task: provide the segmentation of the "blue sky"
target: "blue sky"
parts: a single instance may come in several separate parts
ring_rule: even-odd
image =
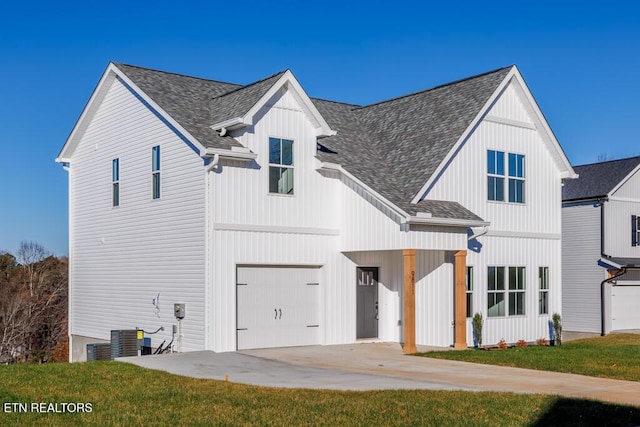
[[[239,2],[137,2],[125,1],[97,2],[72,0],[63,2],[11,2],[0,7],[0,148],[4,161],[0,171],[0,248],[14,253],[22,240],[36,241],[57,255],[67,255],[67,175],[55,159],[109,61],[114,61],[236,83],[249,83],[290,67],[310,96],[360,104],[376,102],[516,63],[573,165],[594,162],[601,155],[617,158],[640,155],[640,145],[636,125],[640,117],[640,7],[634,2],[526,2],[419,2],[405,1]]]

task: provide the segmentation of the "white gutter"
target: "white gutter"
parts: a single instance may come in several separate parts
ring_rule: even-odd
[[[429,218],[421,216],[409,216],[406,220],[407,224],[426,225],[441,225],[445,226],[468,227],[486,227],[490,225],[490,222],[475,220],[454,219],[448,218]]]
[[[219,159],[227,159],[243,161],[249,161],[257,159],[257,154],[247,149],[234,147],[230,150],[213,148],[205,148],[205,156],[218,156]]]
[[[210,128],[214,130],[220,130],[224,128],[231,129],[236,127],[240,127],[248,125],[247,124],[242,117],[234,117],[236,118],[229,119],[222,122],[211,125]]]
[[[469,239],[467,240],[472,240],[482,236],[488,233],[489,229],[488,227],[489,224],[486,225],[488,226],[484,226],[477,232],[472,228],[472,229],[473,234],[467,238]]]

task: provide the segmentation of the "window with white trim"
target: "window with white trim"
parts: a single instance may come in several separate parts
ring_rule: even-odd
[[[504,178],[505,174],[504,169],[504,152],[491,150],[488,150],[487,155],[488,190],[488,200],[499,201],[504,201]]]
[[[509,267],[509,316],[525,315],[525,292],[526,288],[525,267]]]
[[[269,192],[276,194],[288,194],[292,195],[294,191],[293,144],[293,140],[269,137]]]
[[[473,317],[473,290],[474,286],[473,273],[473,266],[467,266],[466,269],[466,317],[469,318]]]
[[[488,317],[514,316],[525,315],[525,302],[526,280],[525,282],[526,271],[525,267],[488,266],[488,281],[487,285],[488,297]]]
[[[119,206],[119,158],[112,159],[112,206]]]
[[[539,314],[549,314],[549,267],[539,267],[539,273],[538,277],[539,285]]]
[[[632,222],[632,246],[637,247],[635,246],[640,246],[640,216],[634,215],[633,214],[631,218]]]
[[[508,201],[510,203],[525,203],[525,156],[521,154],[507,153],[505,169],[505,152],[493,150],[487,150],[487,199],[491,201]],[[505,184],[507,187],[507,198],[505,199]]]
[[[509,153],[508,156],[508,173],[509,177],[508,182],[508,201],[512,203],[524,203],[524,181],[525,175],[524,166],[524,155],[519,154]]]
[[[505,315],[505,267],[488,266],[488,317],[497,317]]]
[[[152,149],[152,199],[159,199],[161,194],[160,189],[160,146],[153,146]]]

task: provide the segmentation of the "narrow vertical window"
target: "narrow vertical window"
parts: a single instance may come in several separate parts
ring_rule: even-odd
[[[487,155],[487,170],[488,176],[487,180],[488,186],[488,200],[499,201],[504,201],[504,177],[505,173],[504,166],[504,152],[491,150],[488,150]]]
[[[473,280],[473,266],[467,266],[466,269],[466,317],[470,319],[473,315],[473,287],[474,289]]]
[[[631,240],[632,246],[640,246],[640,216],[632,215],[631,220],[631,224],[632,233]]]
[[[539,314],[549,314],[549,267],[539,267],[539,305]]]
[[[293,141],[291,140],[276,138],[269,138],[269,192],[279,194],[293,194],[294,190],[293,148]]]
[[[160,199],[160,146],[154,146],[152,149],[152,195],[153,199]]]
[[[525,278],[525,267],[509,267],[509,315],[525,315],[525,291],[526,287]]]
[[[112,206],[119,206],[119,158],[117,158],[112,160]]]
[[[508,184],[508,201],[514,203],[524,203],[525,198],[524,191],[525,166],[524,155],[509,153],[508,156],[508,177],[509,175]]]
[[[490,266],[488,269],[488,317],[505,316],[505,267],[494,267]]]

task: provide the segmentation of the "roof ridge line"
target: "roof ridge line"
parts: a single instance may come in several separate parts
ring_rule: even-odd
[[[450,82],[442,84],[429,88],[421,90],[397,97],[377,102],[363,106],[356,109],[363,110],[367,108],[409,97],[417,95],[456,84],[458,84],[470,80],[481,77],[514,67],[515,64],[503,67],[494,70],[471,76],[460,79]]]
[[[361,108],[362,106],[358,104],[354,104],[346,102],[338,101],[331,100],[317,97],[310,97],[310,99],[315,100],[332,103],[344,105],[358,108]]]
[[[263,82],[279,75],[286,73],[290,69],[286,69],[279,72],[273,74],[267,77],[248,84],[246,85],[242,85],[239,87],[230,91],[213,98],[211,98],[212,100],[221,98],[223,97],[239,91],[253,86]]]
[[[111,61],[115,66],[122,65],[143,70],[145,70],[164,74],[177,76],[179,77],[183,77],[210,82],[226,84],[238,86],[242,86],[241,84],[224,81],[194,76],[189,75],[175,72],[171,72],[152,68],[129,64],[121,62],[117,62]]]

